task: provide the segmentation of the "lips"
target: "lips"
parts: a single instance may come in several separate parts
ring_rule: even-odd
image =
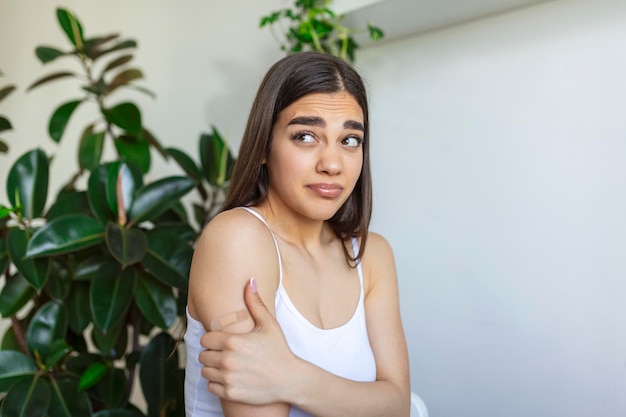
[[[341,195],[342,191],[343,191],[343,187],[338,184],[330,183],[318,183],[316,184],[311,184],[307,186],[308,188],[319,196],[323,198],[327,198],[329,199],[336,198]]]

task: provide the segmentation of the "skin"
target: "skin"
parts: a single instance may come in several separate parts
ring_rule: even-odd
[[[188,306],[190,314],[209,328],[212,321],[234,311],[247,310],[249,317],[219,331],[206,333],[200,341],[207,350],[200,354],[204,377],[210,380],[208,390],[219,396],[226,416],[287,416],[291,403],[316,416],[408,416],[410,403],[408,358],[398,305],[398,289],[393,255],[387,242],[379,235],[370,232],[366,250],[362,260],[366,316],[370,342],[376,361],[376,382],[357,382],[338,377],[293,355],[274,316],[274,295],[279,284],[279,271],[275,246],[268,229],[257,219],[242,209],[234,209],[218,215],[210,222],[198,242],[191,268]],[[276,235],[283,260],[283,284],[295,306],[315,326],[326,330],[340,326],[352,317],[359,298],[359,282],[356,270],[346,264],[340,241],[326,222],[346,201],[358,180],[363,162],[361,139],[363,135],[363,112],[352,96],[344,92],[329,94],[310,94],[294,102],[280,113],[272,133],[272,145],[266,160],[269,178],[268,198],[255,208],[266,220]],[[252,276],[256,285],[248,284]]]

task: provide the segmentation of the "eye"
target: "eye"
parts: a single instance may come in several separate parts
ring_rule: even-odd
[[[298,132],[292,136],[292,140],[302,143],[314,143],[316,139],[314,135],[312,133],[306,132]]]
[[[343,144],[349,147],[358,147],[363,143],[363,139],[359,137],[355,136],[349,136],[351,137],[347,137],[342,140],[342,144]]]

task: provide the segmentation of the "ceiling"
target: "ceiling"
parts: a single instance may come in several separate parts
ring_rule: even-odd
[[[334,7],[338,12],[347,12],[344,24],[349,27],[362,27],[364,22],[370,21],[385,31],[385,39],[389,40],[431,30],[517,9],[544,2],[547,0],[336,0]]]

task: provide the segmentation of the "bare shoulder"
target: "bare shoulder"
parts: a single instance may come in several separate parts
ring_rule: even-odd
[[[267,299],[274,293],[278,283],[278,259],[271,232],[257,217],[242,209],[234,209],[217,214],[207,225],[198,240],[194,253],[190,270],[188,306],[190,314],[204,322],[216,315],[225,314],[245,307],[243,300],[243,292],[245,285],[251,277],[255,277],[262,298]]]
[[[391,246],[387,240],[380,234],[373,232],[368,232],[367,241],[362,261],[366,291],[374,287],[381,282],[386,282],[395,286],[397,278],[396,275],[395,262]]]

